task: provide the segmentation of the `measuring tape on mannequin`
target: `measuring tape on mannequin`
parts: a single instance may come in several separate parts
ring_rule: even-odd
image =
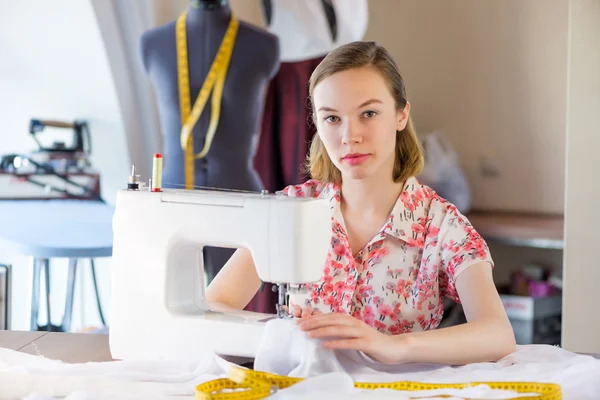
[[[303,378],[288,377],[233,366],[229,369],[228,377],[214,380],[196,386],[196,400],[224,400],[228,399],[243,400],[250,400],[263,399],[273,394],[279,389],[285,389],[305,379]],[[478,382],[442,384],[402,381],[398,382],[376,383],[357,382],[353,385],[359,389],[389,389],[401,391],[421,391],[441,389],[463,389],[480,385],[486,385],[493,389],[511,391],[523,394],[531,394],[530,396],[518,397],[513,399],[558,400],[562,399],[560,386],[556,384],[525,382]]]
[[[178,68],[178,78],[182,127],[180,138],[182,149],[184,153],[185,187],[189,190],[194,189],[194,161],[204,157],[208,153],[216,131],[219,119],[223,89],[239,25],[238,20],[232,15],[225,35],[222,41],[218,52],[213,62],[192,109],[191,110],[190,88],[187,47],[186,20],[187,12],[182,12],[176,23],[176,41]],[[210,123],[203,149],[200,153],[194,155],[193,129],[203,111],[210,93],[212,92]]]

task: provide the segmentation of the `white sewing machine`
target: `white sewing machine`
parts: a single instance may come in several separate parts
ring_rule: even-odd
[[[145,190],[123,190],[118,193],[113,223],[114,238],[110,314],[110,349],[114,359],[199,361],[203,355],[214,352],[221,355],[254,358],[266,321],[279,316],[238,310],[227,310],[215,304],[207,304],[204,299],[205,282],[202,255],[202,246],[213,246],[249,249],[253,256],[258,274],[262,281],[280,285],[280,303],[287,284],[300,284],[318,281],[321,277],[331,239],[331,219],[328,201],[324,199],[293,198],[280,194],[243,193],[239,192],[166,190],[158,193]]]

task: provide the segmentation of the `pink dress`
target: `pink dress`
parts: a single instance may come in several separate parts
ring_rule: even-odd
[[[481,262],[488,262],[493,269],[493,263],[487,244],[455,206],[437,195],[432,189],[422,184],[415,178],[409,178],[392,211],[389,219],[375,236],[353,257],[340,208],[340,186],[310,180],[300,185],[290,185],[282,191],[290,197],[328,197],[332,211],[332,233],[331,246],[321,280],[317,283],[309,285],[307,293],[290,295],[290,305],[310,306],[324,312],[348,313],[380,331],[389,334],[435,329],[442,319],[444,297],[460,302],[455,286],[456,277],[468,267]]]

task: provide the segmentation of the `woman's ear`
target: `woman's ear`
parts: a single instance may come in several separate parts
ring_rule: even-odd
[[[396,130],[400,132],[404,130],[407,124],[411,106],[409,102],[407,101],[405,106],[403,110],[399,110],[397,113],[397,119],[398,121]]]

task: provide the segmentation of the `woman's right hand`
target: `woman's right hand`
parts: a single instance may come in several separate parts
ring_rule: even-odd
[[[305,318],[311,316],[311,315],[322,314],[321,310],[315,309],[314,309],[310,306],[306,306],[302,308],[298,305],[294,305],[291,309],[290,314],[295,317],[298,318]]]

